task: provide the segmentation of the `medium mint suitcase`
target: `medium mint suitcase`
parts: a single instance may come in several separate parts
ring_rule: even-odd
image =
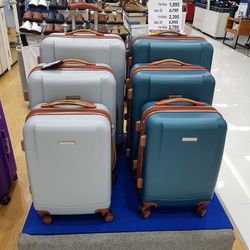
[[[138,143],[138,135],[135,130],[136,121],[140,120],[142,106],[146,103],[152,101],[158,101],[164,99],[176,97],[183,97],[192,99],[210,104],[212,104],[215,84],[215,79],[206,69],[200,66],[194,66],[175,60],[170,59],[152,63],[150,64],[139,64],[134,66],[130,75],[130,80],[127,81],[128,95],[128,113],[127,117],[128,125],[127,129],[128,133],[127,148],[127,156],[130,156],[131,162],[137,157]]]
[[[211,44],[207,42],[205,38],[201,37],[197,37],[184,35],[173,31],[169,31],[148,36],[141,36],[135,37],[132,41],[130,49],[130,55],[129,62],[130,66],[140,63],[148,63],[164,59],[177,59],[190,64],[204,66],[209,72],[211,69],[213,54],[213,48]]]
[[[140,144],[138,152],[137,171],[137,186],[140,191],[142,205],[141,212],[145,219],[150,215],[150,208],[158,206],[197,206],[197,211],[200,216],[204,216],[206,212],[205,207],[211,199],[213,195],[222,159],[227,129],[227,125],[221,114],[215,109],[202,103],[183,98],[177,98],[160,101],[156,103],[149,103],[145,105],[141,121],[137,124],[140,135]]]

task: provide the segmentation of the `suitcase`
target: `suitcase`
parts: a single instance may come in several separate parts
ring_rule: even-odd
[[[65,99],[80,99],[96,103],[101,103],[107,107],[112,118],[112,123],[114,126],[114,132],[116,125],[116,82],[111,68],[107,65],[95,64],[74,59],[70,59],[47,64],[42,64],[34,68],[31,72],[28,78],[28,83],[30,107],[32,108],[40,103],[48,102]],[[114,137],[114,143],[115,141],[115,135]]]
[[[173,31],[169,31],[167,32],[162,32],[155,35],[135,37],[131,42],[130,51],[131,54],[128,61],[130,66],[140,63],[149,63],[160,60],[167,59],[176,59],[194,65],[204,66],[203,67],[210,71],[212,62],[213,52],[213,48],[211,44],[207,42],[205,38],[201,37],[196,37],[184,35],[180,33]]]
[[[6,121],[4,115],[2,106],[0,101],[0,140],[1,138],[0,145],[0,204],[5,205],[9,204],[10,198],[8,195],[8,192],[13,183],[17,178],[16,169],[16,165],[12,147],[7,127]]]
[[[168,98],[179,97],[184,97],[193,99],[198,101],[202,101],[209,104],[212,104],[215,84],[215,80],[211,74],[204,68],[200,66],[194,66],[175,60],[170,59],[142,65],[135,65],[132,69],[130,76],[130,80],[127,80],[127,86],[128,90],[127,94],[128,100],[128,112],[127,121],[128,127],[127,154],[128,158],[130,155],[131,165],[133,160],[137,158],[138,142],[139,138],[135,129],[136,121],[140,120],[141,116],[141,109],[144,104],[151,101],[157,101]]]
[[[25,151],[30,185],[34,206],[36,210],[45,224],[50,224],[52,221],[52,215],[83,214],[99,213],[103,215],[106,222],[112,221],[113,217],[110,209],[111,199],[111,173],[116,161],[114,160],[111,167],[111,154],[113,149],[111,140],[112,130],[112,124],[111,117],[106,107],[101,104],[95,104],[82,101],[70,100],[63,100],[39,105],[32,110],[27,117],[24,127],[24,141],[23,145]]]
[[[73,58],[85,60],[96,63],[103,63],[108,65],[113,69],[117,84],[117,108],[118,112],[117,133],[117,142],[119,145],[122,141],[123,127],[123,117],[124,95],[124,85],[126,72],[126,64],[125,45],[122,39],[117,35],[106,35],[89,30],[79,30],[64,34],[52,34],[48,36],[41,42],[40,51],[40,59],[42,63],[47,63],[59,60]]]
[[[212,198],[214,191],[222,159],[227,128],[227,125],[221,114],[211,106],[207,106],[203,103],[183,98],[175,98],[145,105],[141,121],[138,125],[140,136],[140,144],[138,152],[137,179],[137,188],[142,191],[140,193],[142,204],[140,211],[145,219],[150,215],[150,208],[158,206],[196,206],[198,215],[203,216],[206,214],[206,206]]]

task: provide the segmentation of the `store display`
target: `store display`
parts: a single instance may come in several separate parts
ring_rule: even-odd
[[[54,12],[49,12],[48,16],[45,18],[46,23],[55,23],[55,19],[56,15]]]
[[[53,63],[48,65],[44,64],[36,67],[32,70],[28,78],[27,84],[28,86],[30,107],[33,108],[40,103],[64,99],[75,99],[86,100],[90,102],[101,103],[107,107],[112,118],[113,130],[116,131],[116,81],[111,68],[107,65],[90,63],[85,61],[71,59]],[[115,135],[113,140],[115,143]]]
[[[63,24],[65,22],[64,15],[60,13],[57,13],[55,16],[55,18],[54,23],[57,24]]]
[[[46,24],[43,34],[46,35],[48,35],[54,32],[54,24],[50,23]]]
[[[128,64],[132,66],[138,63],[148,63],[159,60],[168,59],[174,59],[178,60],[195,65],[199,65],[204,67],[210,71],[211,69],[213,53],[213,48],[211,44],[207,42],[205,38],[201,37],[196,37],[188,36],[184,34],[173,31],[168,31],[164,32],[160,32],[149,36],[142,36],[136,37],[132,40],[130,52],[131,54]]]
[[[32,18],[32,20],[33,22],[42,23],[44,19],[43,14],[39,12],[33,12],[32,15],[33,13]]]
[[[9,134],[1,102],[0,103],[0,204],[2,205],[6,205],[10,202],[10,198],[8,195],[8,193],[13,183],[17,178],[16,169],[16,165],[12,148]]]
[[[79,30],[77,31],[69,32],[65,34],[52,34],[43,39],[40,46],[40,58],[42,63],[47,63],[58,60],[70,59],[72,58],[89,61],[95,63],[103,63],[109,65],[112,69],[116,79],[117,85],[117,110],[118,114],[117,123],[117,142],[119,145],[122,141],[123,135],[123,119],[124,97],[124,86],[126,66],[125,51],[125,45],[123,41],[119,36],[113,35],[106,35],[89,30]]]
[[[32,25],[30,21],[25,21],[24,24],[18,29],[22,32],[27,32],[27,33],[31,31],[31,29]]]
[[[48,5],[46,0],[38,0],[38,3],[37,7],[43,9],[47,9]]]
[[[58,0],[58,2],[57,6],[58,10],[66,10],[67,8],[67,0]]]
[[[141,119],[141,109],[144,104],[151,101],[155,101],[168,98],[179,97],[191,98],[195,100],[204,102],[212,105],[215,83],[215,79],[206,69],[200,66],[195,66],[179,61],[171,59],[159,61],[148,64],[139,64],[132,68],[130,75],[130,79],[127,80],[127,101],[128,105],[127,120],[127,130],[128,134],[127,147],[127,156],[130,156],[130,161],[131,167],[135,162],[134,161],[137,157],[139,139],[139,135],[136,131],[136,122]]]
[[[33,19],[33,13],[30,11],[26,11],[28,12],[25,12],[22,19],[24,20],[22,21],[32,21]]]
[[[45,224],[50,224],[53,220],[51,216],[58,214],[70,215],[75,214],[99,214],[103,215],[105,222],[111,222],[113,218],[110,208],[111,202],[111,174],[112,164],[111,160],[112,144],[111,140],[112,132],[112,123],[110,115],[107,108],[101,104],[95,104],[82,101],[66,100],[39,105],[31,111],[27,117],[24,127],[24,144],[30,185],[34,206],[37,212]]]
[[[58,9],[57,0],[50,0],[49,9],[57,9],[57,7]]]
[[[206,213],[206,207],[213,196],[222,158],[224,147],[227,128],[227,125],[221,114],[214,108],[193,100],[184,98],[178,98],[160,101],[155,103],[149,103],[144,105],[141,121],[138,127],[140,135],[140,144],[138,153],[137,172],[137,187],[140,191],[140,195],[142,203],[140,210],[144,218],[150,217],[150,209],[159,206],[196,206],[198,215],[203,217]]]
[[[42,29],[40,25],[39,25],[35,22],[33,22],[31,28],[30,32],[36,34],[40,35],[42,33]]]

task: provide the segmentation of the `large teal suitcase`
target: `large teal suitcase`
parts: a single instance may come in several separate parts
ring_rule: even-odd
[[[205,38],[201,37],[197,37],[184,35],[176,32],[170,31],[172,32],[165,32],[159,33],[155,35],[135,37],[132,41],[130,48],[129,66],[132,66],[139,63],[150,63],[158,60],[167,59],[176,59],[190,64],[203,66],[205,68],[210,71],[211,69],[213,53],[213,48],[211,44],[207,42]]]
[[[142,203],[141,212],[145,219],[150,215],[150,208],[158,206],[196,206],[199,215],[204,216],[206,212],[205,207],[211,199],[213,195],[218,175],[223,154],[224,147],[227,128],[227,124],[219,112],[214,108],[203,103],[183,98],[165,100],[155,103],[150,103],[145,105],[141,121],[138,125],[140,136],[140,144],[138,152],[137,173],[137,186],[140,191]]]
[[[175,60],[165,60],[145,65],[135,65],[131,71],[130,78],[127,82],[128,94],[127,92],[128,102],[127,129],[128,134],[127,139],[127,156],[130,156],[131,164],[132,166],[133,160],[137,157],[138,143],[138,135],[136,132],[135,127],[136,121],[140,120],[141,116],[141,109],[144,104],[151,101],[158,101],[164,99],[175,97],[184,97],[207,103],[212,105],[215,84],[215,80],[211,74],[204,68],[200,66],[194,66]]]

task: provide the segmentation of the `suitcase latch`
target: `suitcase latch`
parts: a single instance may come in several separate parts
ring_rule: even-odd
[[[140,132],[141,126],[141,121],[137,121],[136,124],[136,131],[139,132]]]
[[[127,94],[127,98],[130,100],[132,100],[133,93],[133,89],[131,87],[129,90],[128,88]]]
[[[142,178],[138,178],[137,181],[137,187],[138,189],[142,189],[143,183],[143,182]]]
[[[146,147],[146,135],[142,135],[140,138],[140,146],[142,147]]]

